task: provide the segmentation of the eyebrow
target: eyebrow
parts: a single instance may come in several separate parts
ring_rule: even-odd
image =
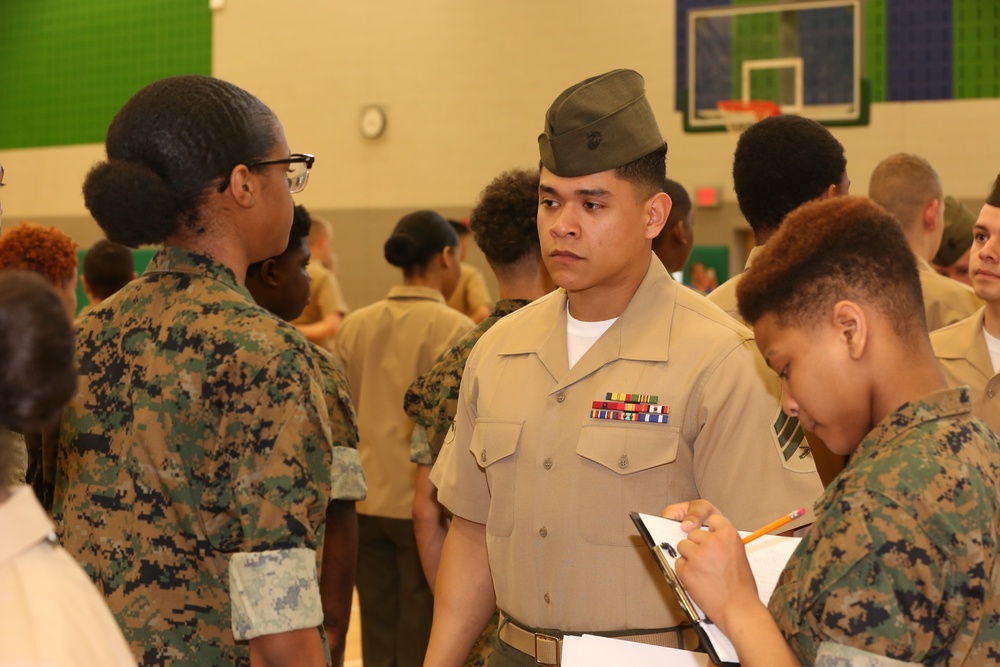
[[[613,197],[613,194],[608,190],[600,188],[582,188],[573,191],[573,194],[585,197]],[[538,187],[540,191],[548,194],[559,195],[559,191],[554,187],[542,184]]]

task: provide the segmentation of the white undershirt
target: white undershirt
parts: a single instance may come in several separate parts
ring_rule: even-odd
[[[991,360],[994,374],[1000,371],[1000,338],[995,337],[988,333],[984,324],[983,333],[987,346]]]
[[[568,302],[567,305],[567,346],[569,367],[572,368],[579,360],[618,318],[601,321],[591,322],[577,320],[570,315]]]

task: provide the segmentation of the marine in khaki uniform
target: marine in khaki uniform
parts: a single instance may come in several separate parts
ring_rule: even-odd
[[[869,185],[869,197],[888,211],[897,219],[917,259],[928,330],[932,331],[969,317],[982,306],[982,302],[968,286],[941,275],[931,266],[930,261],[938,253],[944,233],[944,195],[941,182],[934,168],[922,157],[905,153],[898,153],[883,159],[873,171]]]
[[[745,271],[749,269],[770,237],[774,235],[788,214],[806,202],[848,194],[850,185],[844,148],[828,129],[813,120],[793,115],[781,115],[763,119],[747,128],[739,137],[733,160],[733,183],[740,209],[753,231],[756,244],[746,260]],[[806,434],[795,417],[790,417],[784,428],[790,440],[806,438],[812,450],[816,465],[824,484],[828,484],[843,468],[845,458],[831,454],[816,434]],[[711,292],[707,298],[737,320],[744,322],[738,311],[736,291],[743,274],[737,274]],[[781,398],[780,382],[766,367],[761,358],[761,380],[776,398]]]
[[[973,227],[973,242],[969,256],[970,274],[974,291],[985,303],[985,307],[970,317],[948,327],[932,332],[931,340],[935,353],[948,381],[951,386],[969,385],[973,405],[973,411],[996,432],[1000,433],[1000,337],[1000,178],[999,176]]]
[[[355,311],[345,319],[334,341],[336,354],[342,362],[359,422],[358,448],[368,487],[367,499],[358,504],[359,546],[357,584],[360,608],[363,662],[371,667],[415,667],[421,665],[430,630],[433,597],[422,570],[416,543],[412,510],[417,469],[409,457],[413,426],[403,410],[404,394],[415,378],[430,370],[443,353],[474,325],[468,318],[447,306],[445,300],[455,287],[459,276],[458,239],[450,225],[435,211],[417,211],[400,219],[383,248],[386,261],[402,270],[404,285],[392,287],[385,299]]]
[[[776,667],[910,664],[947,666],[995,664],[1000,637],[1000,441],[972,411],[967,388],[948,388],[928,342],[915,258],[895,219],[866,198],[850,197],[808,203],[790,214],[738,287],[741,314],[754,325],[757,343],[773,371],[782,379],[785,409],[822,438],[834,453],[850,455],[849,463],[816,504],[816,518],[785,566],[768,604],[760,602],[742,541],[731,522],[700,500],[667,508],[665,515],[685,522],[689,537],[678,544],[677,574],[698,605],[732,641],[743,667]],[[709,531],[693,530],[706,521]]]
[[[655,513],[689,493],[714,499],[738,515],[739,525],[756,527],[793,508],[811,504],[821,490],[808,449],[781,449],[773,427],[781,408],[758,384],[752,334],[709,302],[675,282],[651,252],[651,242],[666,221],[671,203],[662,188],[666,148],[645,95],[642,76],[632,70],[616,70],[571,86],[551,105],[539,140],[542,165],[538,227],[543,259],[559,290],[502,319],[480,339],[469,358],[461,388],[454,439],[446,442],[432,474],[441,501],[454,515],[444,547],[435,593],[435,622],[426,665],[459,665],[495,604],[502,610],[498,644],[490,665],[558,664],[559,636],[568,631],[640,636],[658,643],[677,645],[682,615],[662,577],[654,570],[628,515],[633,510]]]

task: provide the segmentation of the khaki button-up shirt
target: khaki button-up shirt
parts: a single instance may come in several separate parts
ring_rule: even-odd
[[[950,386],[968,385],[973,402],[973,413],[985,421],[995,432],[1000,433],[1000,374],[994,373],[992,363],[983,332],[985,312],[984,307],[972,316],[951,326],[932,332],[930,338],[936,356]]]
[[[807,448],[782,449],[774,430],[783,416],[777,401],[762,388],[752,333],[695,293],[675,283],[656,258],[625,311],[573,368],[568,368],[565,291],[557,291],[502,319],[482,337],[470,356],[461,388],[454,439],[447,440],[432,474],[440,499],[456,516],[486,524],[489,559],[499,607],[526,625],[580,632],[662,628],[678,625],[684,617],[629,518],[630,510],[658,514],[669,503],[702,497],[712,500],[738,527],[754,529],[797,507],[810,506],[822,490]],[[649,394],[669,417],[667,424],[619,421],[591,417],[594,401],[607,401],[609,393]]]

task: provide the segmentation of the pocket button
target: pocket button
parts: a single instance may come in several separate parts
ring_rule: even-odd
[[[618,460],[618,466],[622,469],[627,469],[629,465],[628,456],[623,454]]]

